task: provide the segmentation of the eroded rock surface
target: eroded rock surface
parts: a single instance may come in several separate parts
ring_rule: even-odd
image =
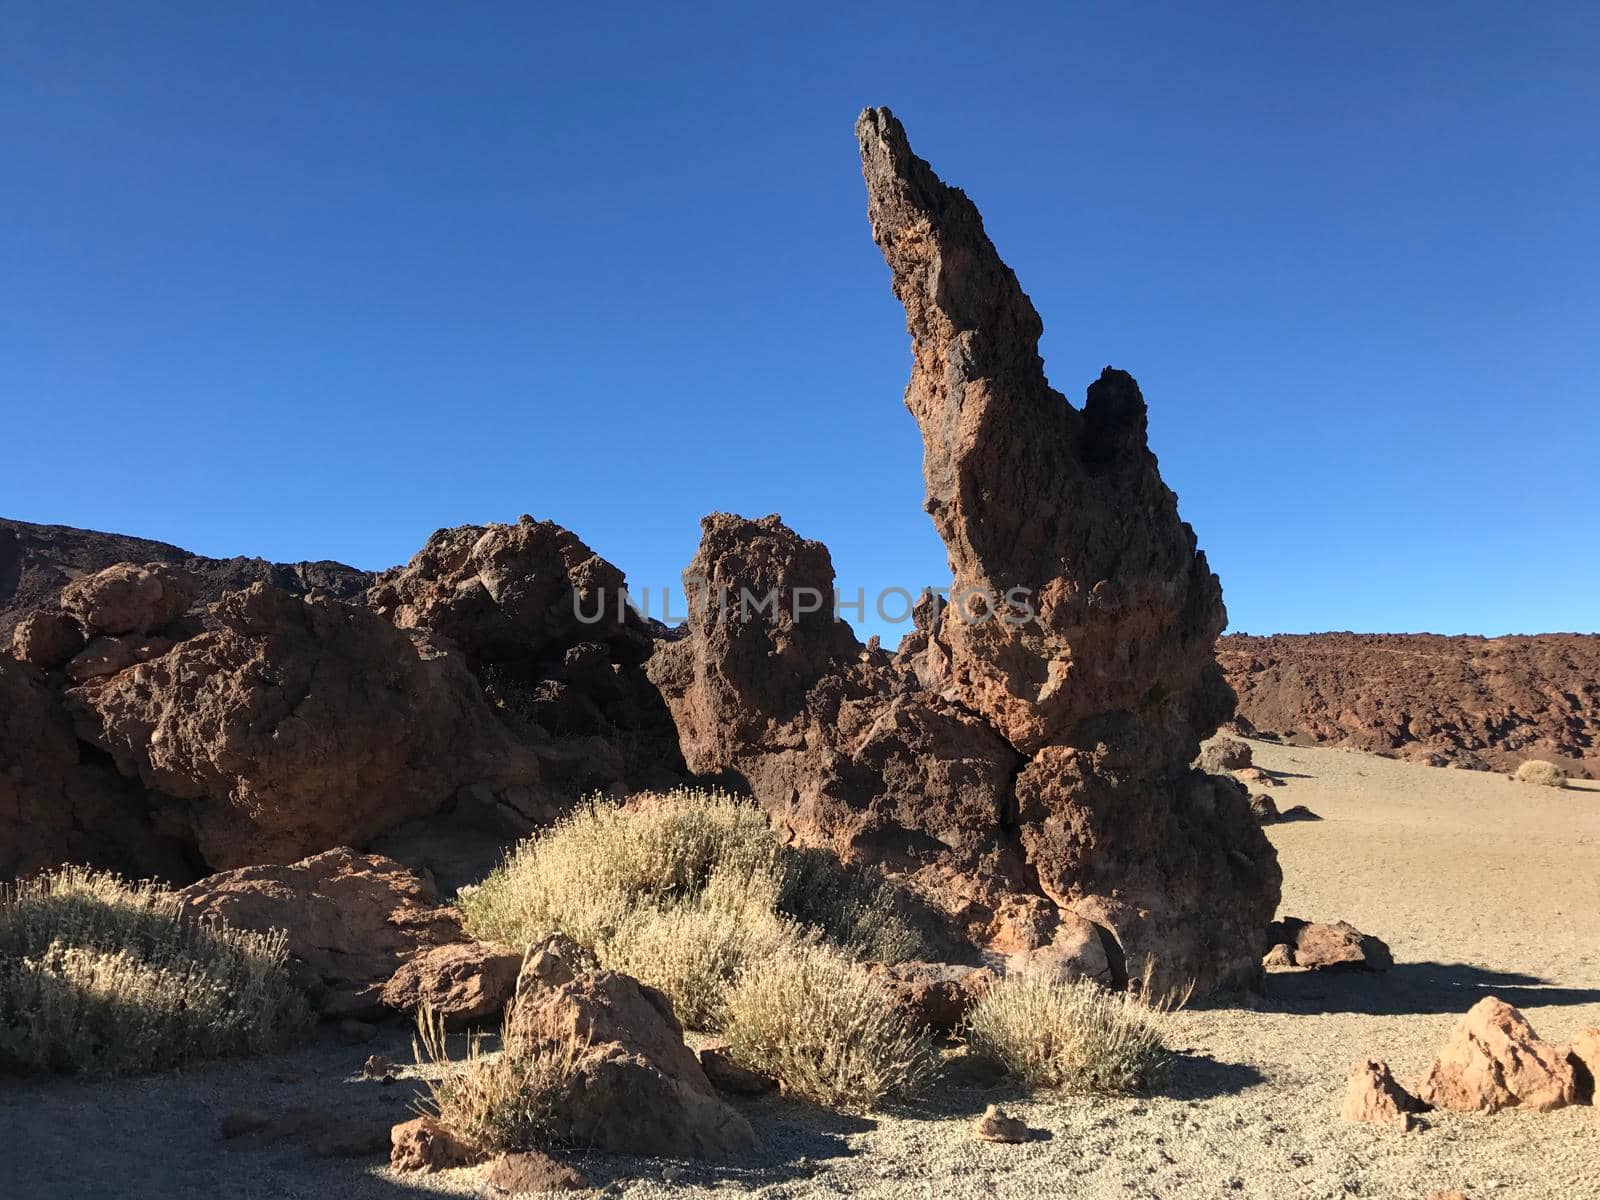
[[[1370,1124],[1405,1132],[1417,1127],[1416,1115],[1428,1107],[1395,1082],[1388,1064],[1381,1060],[1364,1060],[1353,1065],[1349,1071],[1346,1092],[1341,1109],[1341,1119],[1347,1122]]]
[[[912,154],[898,121],[882,109],[865,112],[857,126],[873,230],[908,316],[915,365],[905,399],[922,432],[928,509],[947,548],[955,586],[949,603],[930,597],[917,604],[917,629],[895,657],[859,644],[832,610],[834,575],[825,547],[797,536],[778,519],[710,515],[684,585],[697,595],[683,637],[659,647],[648,668],[672,711],[689,768],[743,783],[794,838],[882,866],[972,943],[1010,955],[1043,953],[1063,934],[1088,973],[1120,983],[1152,957],[1160,986],[1253,980],[1281,881],[1275,856],[1238,785],[1190,768],[1201,743],[1233,709],[1212,648],[1225,619],[1220,590],[1145,445],[1145,404],[1130,376],[1107,369],[1078,409],[1047,385],[1037,351],[1040,319],[985,234],[976,208]],[[749,612],[745,596],[776,610]]]

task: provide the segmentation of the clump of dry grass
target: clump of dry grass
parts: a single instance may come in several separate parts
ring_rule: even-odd
[[[737,1061],[776,1078],[783,1091],[827,1106],[871,1110],[887,1099],[913,1095],[930,1078],[937,1060],[927,1033],[910,1030],[897,1015],[887,990],[841,952],[821,942],[798,941],[742,975],[727,997],[729,1050]]]
[[[914,956],[921,940],[895,910],[893,891],[878,877],[821,851],[797,851],[780,843],[761,811],[748,801],[718,791],[680,790],[637,798],[627,806],[594,799],[556,825],[518,845],[504,863],[464,900],[469,930],[476,936],[522,946],[552,930],[564,932],[595,953],[602,965],[625,972],[666,992],[681,1020],[691,1028],[718,1030],[726,1020],[727,992],[747,964],[759,962],[815,933],[861,957],[897,961]]]
[[[515,1152],[554,1145],[560,1141],[559,1115],[575,1079],[577,1065],[588,1045],[574,1028],[553,1032],[558,1036],[535,1036],[515,1004],[504,1017],[499,1054],[485,1050],[482,1035],[470,1035],[464,1060],[456,1061],[449,1057],[443,1019],[424,1005],[417,1014],[418,1033],[412,1046],[418,1063],[439,1069],[439,1078],[427,1082],[428,1097],[417,1110],[433,1116],[484,1153]]]
[[[1109,990],[1089,980],[1065,981],[1041,974],[1011,975],[997,982],[968,1012],[965,1032],[969,1051],[989,1060],[1028,1086],[1086,1092],[1124,1093],[1148,1090],[1168,1067],[1172,1058],[1161,1037],[1166,1014],[1185,1000],[1187,995],[1150,998],[1148,970],[1142,994]]]
[[[1568,772],[1557,764],[1542,760],[1529,760],[1522,763],[1512,777],[1519,782],[1559,788],[1567,787]]]
[[[110,874],[68,867],[0,891],[0,1070],[116,1075],[170,1068],[197,1060],[278,1050],[310,1022],[306,1002],[288,979],[283,935],[263,935],[182,919],[176,895],[151,883],[129,884]]]

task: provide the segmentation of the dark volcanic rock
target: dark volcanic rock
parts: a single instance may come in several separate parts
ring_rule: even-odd
[[[163,563],[178,566],[197,579],[196,603],[203,605],[216,601],[224,593],[260,581],[294,594],[318,593],[345,600],[360,600],[372,583],[372,575],[340,563],[325,561],[278,564],[255,558],[216,559],[200,556],[163,542],[117,534],[50,525],[40,525],[0,518],[0,641],[4,640],[25,613],[35,608],[56,609],[63,588],[73,580],[119,563]]]
[[[1241,729],[1258,728],[1305,742],[1339,745],[1423,763],[1509,771],[1532,757],[1560,759],[1574,775],[1591,777],[1600,771],[1600,636],[1575,634],[1498,637],[1328,633],[1272,636],[1227,635],[1218,641],[1217,656],[1237,694]]]

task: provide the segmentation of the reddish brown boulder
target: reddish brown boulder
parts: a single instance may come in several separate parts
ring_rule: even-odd
[[[986,968],[941,963],[905,962],[896,964],[868,964],[868,971],[886,987],[903,1022],[912,1029],[927,1029],[939,1034],[949,1034],[959,1028],[968,1010],[993,985],[994,973]]]
[[[693,1051],[687,1047],[669,1001],[660,992],[619,973],[600,970],[559,985],[523,987],[506,1031],[506,1054],[522,1055],[576,1037],[580,1043],[573,1081],[553,1113],[552,1136],[569,1143],[626,1154],[719,1159],[757,1144],[750,1124],[718,1096]]]
[[[482,1159],[482,1155],[472,1146],[452,1132],[434,1117],[422,1116],[393,1126],[390,1133],[391,1144],[390,1167],[399,1172],[433,1172],[472,1165]]]
[[[75,619],[61,611],[42,609],[30,613],[21,618],[12,632],[11,653],[17,660],[45,670],[61,665],[78,652],[84,645],[85,635]]]
[[[101,636],[93,639],[65,665],[66,675],[75,683],[84,683],[90,680],[106,677],[166,653],[174,644],[172,639],[160,637],[118,636]]]
[[[1024,1121],[1010,1116],[997,1105],[990,1104],[973,1126],[975,1138],[981,1141],[1006,1144],[1019,1144],[1031,1140],[1034,1134]]]
[[[189,802],[192,836],[204,861],[214,866],[287,861],[331,846],[360,843],[390,827],[437,811],[472,784],[507,798],[531,800],[539,787],[540,765],[500,727],[460,660],[406,635],[366,610],[332,600],[304,599],[258,584],[224,596],[212,610],[217,627],[180,642],[164,655],[68,690],[80,737],[111,753],[122,773],[139,778],[146,786]]]
[[[499,1155],[490,1165],[486,1178],[490,1195],[501,1193],[513,1195],[583,1190],[591,1186],[588,1179],[580,1172],[540,1151],[534,1150]]]
[[[247,867],[212,875],[179,892],[187,916],[221,919],[234,927],[263,932],[276,929],[286,932],[294,981],[307,990],[323,1015],[337,1018],[383,1011],[383,988],[405,961],[430,948],[464,940],[458,909],[439,907],[433,889],[394,861],[339,848],[284,866]]]
[[[1349,1071],[1347,1087],[1341,1110],[1341,1119],[1347,1122],[1369,1124],[1396,1129],[1402,1132],[1410,1131],[1417,1126],[1416,1114],[1426,1111],[1427,1106],[1409,1093],[1395,1081],[1387,1064],[1380,1060],[1364,1060],[1353,1065]]]
[[[1426,1074],[1418,1091],[1420,1098],[1438,1108],[1489,1113],[1515,1106],[1545,1112],[1577,1101],[1577,1072],[1564,1050],[1539,1039],[1519,1010],[1491,996],[1479,1001],[1458,1022]]]
[[[1268,927],[1269,944],[1286,944],[1291,950],[1294,965],[1309,969],[1383,971],[1393,967],[1393,957],[1386,943],[1373,936],[1365,934],[1343,920],[1331,923],[1310,922],[1291,916],[1286,916]]]
[[[382,988],[382,1000],[386,1005],[413,1014],[424,1004],[451,1029],[482,1023],[498,1016],[514,995],[523,956],[509,947],[493,943],[463,942],[434,947],[407,959]]]
[[[187,572],[164,563],[121,563],[72,581],[61,590],[60,607],[74,617],[84,629],[101,634],[147,634],[167,626],[185,613],[198,595],[199,581]]]

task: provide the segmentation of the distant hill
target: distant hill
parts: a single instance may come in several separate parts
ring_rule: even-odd
[[[182,565],[203,579],[200,601],[208,604],[225,592],[261,580],[301,595],[316,590],[349,600],[362,598],[374,579],[372,574],[333,561],[274,563],[258,558],[239,557],[220,559],[199,556],[174,545],[148,539],[63,526],[35,524],[0,518],[0,645],[8,644],[10,632],[22,614],[33,608],[54,604],[63,586],[72,579],[119,562],[164,562]]]
[[[1563,762],[1580,775],[1600,775],[1600,635],[1548,634],[1491,638],[1421,634],[1330,633],[1305,635],[1227,635],[1218,640],[1218,659],[1239,696],[1240,723],[1298,741],[1340,745],[1432,764],[1509,770],[1531,757]]]

